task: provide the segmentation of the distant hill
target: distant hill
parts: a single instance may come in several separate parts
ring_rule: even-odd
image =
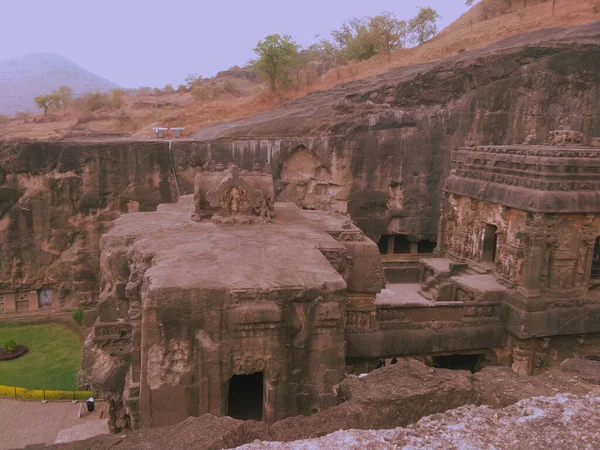
[[[0,61],[0,114],[13,114],[19,111],[38,111],[33,99],[37,95],[46,94],[61,86],[68,86],[72,88],[76,97],[89,92],[104,91],[120,87],[119,86],[79,66],[63,56],[49,53],[37,53],[18,58],[12,58]]]

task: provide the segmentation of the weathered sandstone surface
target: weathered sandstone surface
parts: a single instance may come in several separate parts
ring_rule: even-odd
[[[253,444],[258,448],[359,448],[364,443],[379,448],[378,444],[409,443],[435,446],[438,439],[450,439],[443,434],[454,428],[458,434],[451,439],[462,439],[471,432],[477,444],[473,448],[486,448],[483,439],[488,435],[492,444],[503,435],[495,428],[523,424],[537,417],[542,421],[507,434],[507,445],[496,448],[531,448],[532,438],[539,441],[537,448],[548,448],[551,437],[563,433],[557,444],[568,444],[573,437],[573,447],[563,445],[553,448],[582,448],[578,443],[595,441],[593,424],[600,421],[598,385],[582,380],[600,377],[600,363],[586,360],[566,360],[560,369],[553,369],[541,375],[526,377],[518,376],[508,368],[488,367],[477,373],[430,368],[415,360],[401,360],[397,364],[376,370],[365,377],[350,376],[338,386],[339,405],[308,417],[300,416],[282,420],[267,429],[264,425],[253,421],[241,422],[228,417],[216,418],[208,414],[173,426],[96,437],[89,440],[51,447],[70,450],[115,448],[124,450],[143,448],[202,449],[223,448],[260,440],[283,441],[323,438],[312,442],[269,443]],[[548,429],[559,413],[574,414],[571,431],[567,430],[569,422],[558,422],[556,432]],[[393,428],[417,423],[405,429],[389,430]],[[589,429],[582,422],[591,419]],[[357,431],[379,429],[384,431]],[[418,439],[413,442],[400,439]],[[383,440],[388,435],[392,441]],[[478,408],[472,405],[487,405]]]
[[[485,406],[464,406],[454,410],[424,418],[414,425],[404,428],[375,431],[371,430],[361,431],[357,430],[339,431],[321,438],[284,443],[278,442],[257,442],[239,447],[240,450],[289,450],[336,449],[341,448],[354,450],[365,449],[414,449],[483,448],[506,449],[591,449],[600,446],[600,435],[595,431],[600,424],[600,390],[586,395],[561,394],[551,397],[539,397],[523,400],[514,405],[498,410]]]
[[[278,200],[294,201],[305,207],[348,212],[364,232],[373,240],[386,233],[403,233],[415,240],[436,238],[442,184],[449,169],[450,151],[466,144],[510,144],[545,140],[548,133],[561,125],[583,131],[586,145],[600,133],[600,22],[584,26],[565,29],[548,29],[504,40],[487,48],[429,64],[396,69],[377,77],[353,82],[288,103],[276,111],[197,132],[194,141],[166,142],[139,142],[117,141],[94,142],[0,143],[0,289],[5,292],[51,289],[61,304],[93,303],[99,290],[99,238],[121,212],[154,210],[159,203],[174,201],[177,192],[191,194],[196,170],[208,161],[234,164],[251,171],[253,164],[272,164]]]
[[[600,71],[599,22],[584,26],[565,29],[547,29],[507,39],[484,49],[465,53],[434,63],[395,69],[376,77],[340,85],[331,90],[313,93],[273,111],[235,122],[200,130],[193,137],[210,145],[228,146],[240,152],[270,144],[273,148],[273,158],[280,164],[273,172],[280,178],[282,193],[289,194],[293,185],[298,196],[302,190],[302,202],[309,207],[315,203],[326,204],[328,197],[335,208],[341,199],[347,202],[347,209],[366,234],[376,241],[380,233],[402,233],[416,239],[435,238],[441,186],[448,173],[450,151],[466,144],[487,145],[510,145],[525,142],[544,142],[549,132],[562,125],[584,132],[584,144],[600,134],[600,104],[599,100]],[[299,145],[305,145],[315,161],[314,175],[300,180],[286,175],[286,167],[300,165],[285,156]],[[313,188],[310,179],[318,181]]]
[[[169,156],[164,144],[139,143],[99,143],[6,143],[0,146],[0,291],[26,291],[50,288],[54,294],[53,307],[95,303],[99,290],[99,238],[122,212],[154,210],[159,203],[170,202],[177,198],[170,169]]]

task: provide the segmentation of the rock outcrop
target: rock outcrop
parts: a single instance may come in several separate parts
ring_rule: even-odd
[[[508,368],[488,367],[477,373],[430,368],[415,360],[400,360],[398,364],[381,368],[365,376],[350,376],[341,383],[337,389],[339,405],[313,415],[293,417],[277,422],[267,429],[263,424],[252,421],[242,422],[227,417],[219,418],[209,415],[189,419],[175,426],[135,431],[97,437],[51,448],[70,450],[115,448],[121,450],[140,448],[151,449],[170,448],[175,450],[192,448],[205,449],[241,445],[255,440],[289,442],[285,445],[277,442],[255,444],[249,448],[309,448],[327,448],[335,442],[335,448],[370,448],[366,447],[352,447],[354,438],[359,446],[365,439],[373,439],[372,444],[391,444],[397,441],[385,441],[384,436],[390,436],[394,439],[419,438],[420,445],[434,445],[446,426],[460,431],[456,438],[465,437],[461,430],[473,432],[474,439],[483,439],[486,432],[498,439],[502,434],[495,435],[495,427],[511,424],[513,419],[522,418],[521,424],[541,413],[540,432],[534,436],[543,446],[548,442],[542,434],[559,412],[574,411],[577,417],[588,418],[592,412],[600,418],[598,384],[586,381],[600,379],[600,363],[586,360],[566,360],[561,369],[553,369],[542,375],[527,377],[517,375]],[[496,448],[530,448],[532,437],[523,432],[509,433],[511,445]],[[580,435],[572,442],[594,442],[594,426],[586,428],[576,420],[573,425]],[[559,424],[557,430],[563,432],[569,421]],[[568,442],[569,431],[557,443]],[[316,439],[325,436],[322,440],[290,442],[301,439]],[[578,445],[553,448],[582,448]],[[476,444],[473,448],[488,448]],[[409,427],[392,430],[398,426]]]
[[[101,450],[108,449],[131,450],[145,449],[202,450],[219,450],[225,448],[235,447],[256,440],[265,440],[270,438],[265,426],[261,422],[236,420],[229,417],[218,418],[209,414],[196,418],[189,418],[181,423],[165,429],[159,428],[122,434],[105,435],[82,441],[46,447],[51,449],[72,450]]]
[[[357,430],[339,431],[321,438],[284,443],[278,442],[257,442],[239,447],[238,450],[306,450],[318,448],[323,450],[343,448],[351,450],[368,449],[431,449],[466,448],[523,449],[566,449],[599,448],[600,436],[595,430],[600,426],[600,390],[586,395],[561,394],[551,397],[538,397],[524,400],[498,411],[487,406],[476,407],[471,405],[424,418],[414,425],[404,428],[377,431],[369,430],[361,431]]]

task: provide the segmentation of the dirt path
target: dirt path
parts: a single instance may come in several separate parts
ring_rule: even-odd
[[[108,433],[107,419],[100,419],[101,402],[96,405],[96,410],[92,413],[85,412],[80,419],[78,413],[81,403],[61,402],[49,402],[45,404],[35,401],[28,401],[0,398],[0,449],[18,448],[34,444],[53,444],[60,432],[60,442],[77,439],[85,439],[98,434]]]

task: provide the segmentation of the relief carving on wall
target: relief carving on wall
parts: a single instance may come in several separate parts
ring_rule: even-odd
[[[375,257],[372,262],[368,273],[365,278],[365,284],[364,284],[366,292],[380,292],[384,288],[387,281],[381,260],[379,257]]]

